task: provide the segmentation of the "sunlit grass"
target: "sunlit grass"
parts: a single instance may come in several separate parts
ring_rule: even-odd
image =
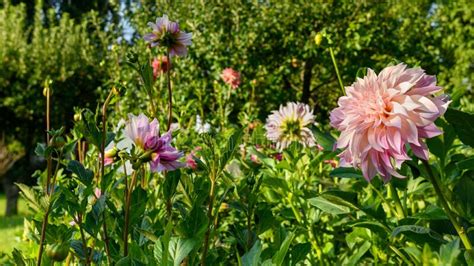
[[[5,217],[6,201],[5,195],[1,194],[0,197],[0,239],[1,237],[0,246],[0,253],[10,253],[15,247],[19,247],[21,243],[21,239],[23,232],[23,217],[27,211],[27,207],[24,201],[20,197],[19,202],[19,214],[14,216],[9,217]]]

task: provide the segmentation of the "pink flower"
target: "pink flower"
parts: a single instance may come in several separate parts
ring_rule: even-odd
[[[336,147],[344,150],[340,155],[340,166],[347,166],[360,167],[365,178],[369,181],[378,173],[386,183],[394,176],[404,178],[395,171],[406,160],[410,159],[406,151],[406,143],[410,146],[415,155],[423,159],[428,159],[428,150],[422,138],[430,138],[443,133],[432,123],[444,113],[449,103],[444,96],[434,96],[433,94],[443,89],[436,85],[436,76],[426,75],[421,68],[408,68],[404,63],[399,65],[387,67],[377,75],[373,70],[369,69],[366,77],[359,79],[346,89],[347,96],[341,97],[338,102],[339,106],[330,113],[331,125],[341,131]]]
[[[194,158],[196,154],[197,151],[201,150],[201,147],[198,146],[193,150],[186,156],[186,166],[194,170],[197,169],[197,163]]]
[[[276,160],[278,161],[282,161],[283,157],[283,154],[281,153],[277,153],[273,155]]]
[[[221,77],[225,83],[229,85],[234,89],[236,89],[240,84],[240,73],[231,68],[227,68],[223,70],[221,74]]]
[[[94,196],[98,199],[101,197],[102,193],[100,189],[101,188],[97,188],[97,186],[94,190]]]
[[[112,147],[114,148],[105,151],[104,161],[104,165],[106,166],[111,164],[114,163],[115,158],[117,154],[117,150],[116,147]]]
[[[156,172],[174,170],[183,166],[183,163],[178,161],[183,155],[183,154],[171,146],[171,132],[167,132],[161,137],[159,133],[159,125],[157,120],[155,119],[150,123],[148,117],[143,114],[136,116],[129,114],[129,120],[126,125],[125,130],[126,135],[139,147],[143,150],[145,154],[149,153],[149,162],[151,171]]]
[[[315,123],[315,116],[313,115],[313,111],[307,104],[290,102],[286,106],[280,105],[279,110],[274,110],[268,117],[265,124],[266,136],[271,141],[276,143],[276,146],[280,151],[286,148],[293,142],[298,142],[307,147],[314,147],[316,144],[314,135],[309,127]]]
[[[163,73],[165,73],[169,70],[171,66],[167,56],[161,56],[161,58],[154,58],[153,63],[152,61],[153,75],[154,79],[155,79],[160,75]]]
[[[167,48],[170,56],[185,56],[187,53],[187,46],[192,45],[192,33],[188,33],[181,31],[177,22],[173,22],[169,20],[167,15],[163,15],[163,17],[157,18],[156,23],[149,22],[148,24],[152,29],[152,33],[147,34],[144,36],[144,40],[150,43],[151,47],[160,46]]]

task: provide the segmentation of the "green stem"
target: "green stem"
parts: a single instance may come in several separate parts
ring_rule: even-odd
[[[394,199],[396,209],[397,211],[397,216],[400,218],[398,219],[402,219],[406,217],[405,212],[403,208],[399,197],[396,188],[391,184],[393,183],[389,183],[389,188],[391,191],[393,201]]]
[[[209,198],[208,213],[207,212],[208,219],[209,221],[207,230],[205,236],[203,254],[202,252],[201,265],[205,266],[205,264],[209,246],[209,241],[211,230],[211,226],[213,219],[213,207],[215,195],[215,177],[211,177],[211,186]]]
[[[48,208],[45,213],[42,224],[40,241],[38,254],[38,258],[37,265],[41,266],[44,246],[45,237],[50,209],[50,202]],[[49,85],[46,85],[46,115],[46,144],[50,147],[50,137],[49,133],[50,129],[50,90]],[[52,189],[50,192],[50,186],[52,170],[52,159],[51,155],[48,155],[47,162],[47,178],[45,186],[45,194],[50,196]]]
[[[414,264],[410,262],[403,253],[394,246],[390,245],[389,244],[389,248],[396,253],[394,254],[396,254],[403,260],[406,265],[412,265]]]
[[[171,78],[171,70],[172,68],[171,63],[172,65],[171,58],[169,52],[167,53],[168,63],[167,77],[168,95],[168,117],[167,130],[169,131],[171,126],[172,118],[172,109],[173,105],[172,101],[172,97]]]
[[[397,215],[397,211],[393,208],[391,204],[389,204],[389,203],[379,190],[370,182],[369,183],[370,187],[372,188],[387,207],[391,213],[395,213],[393,214]]]
[[[333,65],[338,79],[339,85],[343,94],[344,95],[345,95],[345,91],[341,76],[340,75],[339,71],[332,47],[329,47],[329,50]]]
[[[441,189],[440,183],[436,176],[434,175],[430,165],[426,160],[421,160],[426,169],[431,183],[432,183],[439,200],[440,200],[442,206],[453,225],[465,247],[467,251],[472,251],[472,245],[464,230],[464,228],[459,224],[455,215],[451,210]]]
[[[114,94],[117,94],[116,88],[112,88],[104,103],[102,107],[102,137],[100,150],[101,154],[101,172],[100,179],[97,183],[97,186],[100,187],[100,183],[103,179],[105,174],[105,152],[106,132],[107,112],[107,108]],[[108,263],[111,264],[110,245],[109,246],[108,232],[106,222],[106,215],[105,210],[102,212],[103,224],[103,240],[104,240]]]
[[[133,172],[132,177],[131,183],[128,190],[126,194],[125,211],[125,218],[124,233],[123,237],[124,245],[124,256],[125,258],[128,254],[128,241],[129,221],[129,217],[131,198],[131,194],[133,190],[136,180],[137,170]]]

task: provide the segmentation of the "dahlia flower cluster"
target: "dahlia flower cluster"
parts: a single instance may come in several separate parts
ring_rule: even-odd
[[[279,110],[272,111],[272,113],[267,119],[265,127],[266,131],[266,135],[268,139],[276,143],[277,149],[282,150],[288,147],[293,141],[298,142],[305,146],[311,147],[315,146],[315,140],[313,132],[307,127],[315,123],[315,117],[312,111],[308,105],[301,103],[288,102],[286,106],[281,105]]]
[[[235,89],[239,87],[240,83],[240,73],[231,68],[226,68],[222,71],[221,76],[222,80],[227,84],[233,89]]]
[[[149,161],[151,172],[157,172],[174,170],[184,166],[184,164],[178,161],[184,154],[171,146],[172,137],[170,131],[161,136],[159,132],[159,122],[155,119],[150,122],[148,117],[143,114],[136,116],[130,114],[129,119],[126,124],[125,131],[126,135],[132,140],[137,147],[143,150],[144,154],[149,156],[144,157]]]
[[[181,31],[178,23],[169,20],[167,14],[162,17],[157,18],[155,23],[149,22],[148,26],[152,28],[152,32],[143,36],[144,40],[150,43],[151,47],[159,46],[167,48],[170,56],[185,56],[187,53],[187,46],[190,46],[192,43],[192,33],[188,33]]]
[[[341,166],[360,167],[365,178],[369,181],[379,172],[384,182],[388,182],[392,176],[403,178],[396,170],[405,161],[410,159],[407,153],[407,147],[410,147],[414,154],[421,159],[428,160],[428,149],[422,139],[436,136],[442,133],[433,122],[446,111],[449,102],[445,96],[434,96],[434,93],[439,92],[442,88],[436,85],[436,76],[427,75],[421,68],[409,68],[403,63],[383,69],[378,75],[373,70],[369,69],[366,77],[359,79],[346,89],[347,96],[341,97],[338,102],[338,107],[332,111],[330,115],[331,125],[342,132],[337,141],[337,148],[344,149],[340,155]]]

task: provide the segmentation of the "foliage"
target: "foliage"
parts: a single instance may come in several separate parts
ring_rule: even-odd
[[[24,123],[33,128],[26,141],[41,139],[46,107],[40,92],[53,90],[51,112],[52,127],[47,131],[47,142],[40,141],[33,150],[48,163],[47,169],[35,172],[38,186],[18,185],[31,211],[26,220],[24,235],[31,247],[13,251],[8,259],[15,263],[29,265],[44,253],[40,263],[51,264],[54,260],[85,264],[149,265],[211,265],[229,262],[240,265],[387,264],[472,264],[474,258],[465,242],[474,240],[473,197],[474,181],[472,131],[473,120],[471,99],[473,42],[471,10],[466,3],[437,3],[425,0],[414,4],[337,1],[320,3],[251,1],[244,2],[188,3],[152,1],[133,2],[122,16],[136,31],[129,42],[115,40],[123,28],[92,11],[72,19],[66,12],[58,14],[38,0],[33,25],[28,24],[24,5],[5,4],[0,11],[0,53],[5,63],[0,68],[1,108],[8,133],[12,135],[21,131]],[[340,151],[333,149],[336,135],[327,124],[328,111],[334,107],[340,92],[328,48],[334,49],[344,85],[361,76],[367,66],[376,69],[398,61],[419,65],[438,78],[453,100],[445,116],[436,122],[445,134],[428,140],[431,159],[426,165],[414,156],[401,166],[400,173],[408,177],[384,184],[377,178],[368,184],[358,169],[338,167],[336,159]],[[173,146],[185,152],[188,167],[156,173],[146,165],[152,155],[127,137],[124,130],[127,113],[143,113],[159,121],[161,133],[167,131],[167,121],[177,122],[172,127]],[[305,147],[295,142],[281,152],[266,139],[262,122],[272,109],[291,100],[307,101],[315,110],[319,125],[311,125],[319,147]],[[165,48],[150,48],[138,36],[147,33],[146,23],[165,13],[178,20],[183,30],[194,34],[188,58],[172,58],[172,71],[153,76],[152,59],[165,54]],[[241,86],[234,90],[221,80],[219,75],[226,66],[241,72]],[[195,115],[212,124],[210,132],[195,130]],[[113,164],[103,165],[113,147],[117,149],[111,156]],[[167,116],[168,96],[173,104],[171,118]],[[452,214],[466,237],[452,224]]]

